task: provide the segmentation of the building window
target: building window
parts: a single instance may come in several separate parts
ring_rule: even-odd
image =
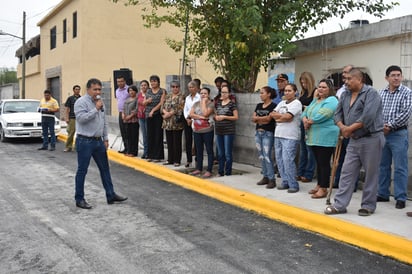
[[[73,38],[76,38],[77,36],[77,12],[74,12],[73,15]]]
[[[52,49],[56,48],[56,26],[54,26],[54,27],[50,29],[50,49]]]
[[[67,39],[67,21],[65,18],[63,21],[63,43],[66,43]]]

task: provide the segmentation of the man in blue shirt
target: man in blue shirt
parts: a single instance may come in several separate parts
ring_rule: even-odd
[[[104,107],[103,102],[100,98],[102,88],[102,84],[100,80],[93,78],[87,82],[87,93],[76,101],[74,106],[74,110],[76,117],[76,128],[77,132],[76,143],[78,166],[75,178],[75,194],[76,206],[83,209],[91,209],[92,207],[84,198],[84,183],[91,157],[94,159],[99,170],[102,181],[106,194],[107,203],[112,204],[115,202],[121,202],[127,200],[127,197],[123,197],[115,193],[111,177],[108,160],[107,149],[109,144],[108,139],[108,125],[104,111]]]

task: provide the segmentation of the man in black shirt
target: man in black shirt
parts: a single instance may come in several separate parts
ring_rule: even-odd
[[[67,124],[67,132],[68,136],[65,147],[64,152],[69,152],[73,150],[73,142],[74,136],[76,129],[75,124],[75,120],[74,105],[77,99],[80,98],[80,93],[81,87],[78,85],[74,85],[73,88],[73,95],[68,97],[65,103],[66,110],[65,111],[65,120]]]

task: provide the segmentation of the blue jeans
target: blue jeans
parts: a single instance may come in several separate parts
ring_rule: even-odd
[[[203,156],[204,146],[206,146],[206,148],[208,159],[208,164],[207,171],[212,172],[213,164],[213,145],[214,131],[209,131],[211,132],[201,133],[197,133],[195,132],[193,133],[195,146],[196,150],[196,159],[197,157],[196,168],[197,170],[202,171],[203,169]]]
[[[92,156],[99,170],[103,186],[106,192],[106,196],[107,200],[112,199],[115,194],[110,172],[106,148],[102,140],[89,139],[77,136],[76,141],[76,148],[77,154],[78,166],[75,178],[75,198],[76,202],[81,202],[84,198],[84,187],[85,179],[91,158]]]
[[[43,116],[41,122],[42,120],[42,125],[43,147],[46,148],[48,147],[49,135],[49,131],[50,133],[50,144],[52,148],[55,148],[56,143],[55,128],[55,118],[53,117],[47,117]]]
[[[216,135],[216,139],[218,151],[218,158],[219,164],[218,173],[221,175],[231,175],[232,173],[232,168],[233,158],[232,156],[233,144],[235,136],[234,134],[231,134],[227,135]]]
[[[282,180],[282,186],[287,187],[291,189],[295,189],[299,190],[299,185],[296,179],[296,167],[294,159],[295,159],[297,147],[299,141],[297,140],[287,139],[283,138],[275,137],[275,149],[276,159],[278,167]]]
[[[310,147],[306,145],[305,130],[302,121],[301,126],[301,133],[300,146],[299,159],[299,163],[297,175],[300,176],[304,177],[311,180],[313,178],[315,167],[315,160],[314,155]]]
[[[395,132],[391,132],[385,136],[386,141],[382,152],[382,156],[380,164],[379,179],[378,196],[385,198],[389,198],[390,194],[389,188],[391,181],[391,172],[392,158],[394,163],[394,196],[395,200],[406,201],[407,197],[408,171],[408,129],[403,129]]]
[[[148,148],[147,139],[147,128],[146,119],[144,118],[139,118],[139,124],[141,131],[142,135],[143,145],[144,148],[142,157],[147,157]]]
[[[270,131],[256,131],[255,136],[255,141],[259,159],[261,160],[262,170],[261,172],[263,176],[268,178],[273,181],[275,178],[274,170],[274,166],[272,154],[274,138],[274,133]]]

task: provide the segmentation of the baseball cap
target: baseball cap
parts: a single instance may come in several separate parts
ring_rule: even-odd
[[[286,74],[280,73],[282,74],[278,74],[276,80],[287,80],[288,82],[288,76]]]

